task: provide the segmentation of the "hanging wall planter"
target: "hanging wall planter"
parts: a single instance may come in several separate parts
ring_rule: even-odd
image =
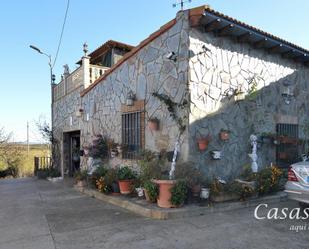
[[[211,155],[213,160],[221,160],[222,152],[217,150],[213,150],[215,151],[211,151]]]
[[[197,141],[198,147],[200,151],[204,151],[207,150],[208,145],[210,141],[210,136],[208,136],[204,138],[198,138]]]
[[[126,101],[126,105],[129,106],[133,106],[135,98],[135,94],[130,90],[127,94]]]
[[[155,131],[159,130],[159,119],[155,118],[152,118],[148,120],[148,126],[150,130]]]

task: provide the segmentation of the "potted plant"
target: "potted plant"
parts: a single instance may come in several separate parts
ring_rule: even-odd
[[[165,180],[162,176],[160,180],[154,180],[153,182],[159,185],[159,194],[157,200],[157,204],[159,207],[166,208],[170,208],[174,206],[171,201],[172,195],[171,191],[175,184],[176,184],[176,180],[170,180],[166,175],[166,179]]]
[[[207,137],[201,137],[197,139],[197,141],[198,147],[200,151],[205,151],[207,148],[210,141],[210,135],[205,136]]]
[[[117,173],[118,181],[120,189],[120,193],[126,195],[131,193],[133,189],[132,190],[134,180],[136,177],[135,173],[127,166],[126,166],[119,168]]]
[[[198,169],[196,167],[192,162],[179,163],[175,171],[175,178],[178,179],[183,179],[186,181],[188,189],[190,189],[193,197],[198,197],[200,194],[201,188],[201,184],[203,180],[203,176],[201,171]]]
[[[148,121],[148,126],[150,130],[155,131],[159,130],[159,119],[157,118],[150,118]]]
[[[98,164],[94,170],[90,177],[91,181],[89,182],[91,182],[91,186],[95,188],[98,188],[97,179],[98,181],[101,177],[102,178],[101,180],[103,179],[107,172],[107,170],[103,164]]]
[[[118,182],[117,171],[117,169],[113,168],[109,168],[111,169],[108,169],[106,174],[104,178],[106,183],[107,187],[111,193],[115,195],[119,195],[120,194],[120,190]]]
[[[262,143],[271,143],[274,139],[276,136],[275,134],[263,132],[261,135],[261,136]]]
[[[87,184],[86,179],[87,181],[87,170],[81,170],[83,171],[79,171],[74,174],[74,177],[76,182],[76,186],[79,187],[85,187]]]
[[[173,206],[174,207],[181,207],[184,203],[187,196],[188,189],[187,188],[187,182],[184,180],[178,180],[173,186],[170,190],[171,194],[171,203]]]
[[[144,189],[145,197],[148,202],[155,203],[157,200],[159,192],[159,189],[157,184],[151,181],[146,181],[143,185]]]
[[[235,200],[239,200],[240,198],[240,186],[238,183],[232,182],[228,183],[219,179],[215,178],[211,184],[210,189],[210,196],[212,201],[215,202],[222,202]]]
[[[223,141],[225,141],[229,139],[229,133],[231,133],[227,130],[221,129],[220,133],[219,134],[220,139]]]

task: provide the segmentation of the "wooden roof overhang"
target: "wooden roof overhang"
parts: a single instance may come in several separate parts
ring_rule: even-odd
[[[290,59],[296,62],[300,62],[309,67],[309,51],[296,45],[263,31],[220,13],[211,9],[207,6],[190,9],[190,26],[200,28],[204,32],[213,32],[218,37],[228,36],[237,42],[247,43],[258,49],[265,49],[268,53],[279,54],[284,58]]]

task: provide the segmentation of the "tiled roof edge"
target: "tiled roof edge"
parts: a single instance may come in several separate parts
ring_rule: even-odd
[[[144,47],[147,45],[163,33],[170,29],[171,27],[175,25],[176,21],[176,19],[172,19],[171,21],[160,27],[160,29],[153,33],[147,38],[141,42],[138,46],[134,47],[131,51],[127,53],[115,64],[100,77],[87,88],[82,91],[80,95],[83,97],[97,85],[109,75],[116,69],[126,61],[133,56]]]

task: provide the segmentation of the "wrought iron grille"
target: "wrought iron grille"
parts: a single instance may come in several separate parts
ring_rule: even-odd
[[[298,146],[298,141],[299,133],[298,128],[299,128],[297,124],[290,124],[281,123],[277,124],[276,129],[277,137],[280,138],[276,150],[276,157],[277,165],[284,168],[288,167],[291,164],[295,162],[299,159]]]
[[[142,148],[142,112],[133,112],[131,113],[126,113],[122,114],[122,143],[124,146],[124,148],[122,157],[126,159],[135,159]]]

